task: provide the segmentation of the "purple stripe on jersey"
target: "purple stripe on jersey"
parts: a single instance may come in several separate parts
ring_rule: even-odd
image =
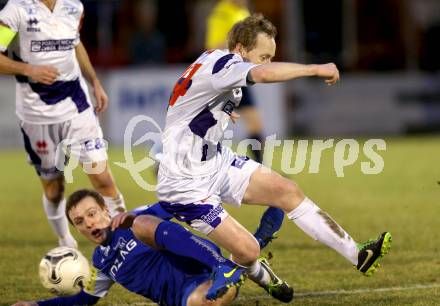
[[[220,215],[224,210],[221,205],[216,206],[209,204],[178,204],[161,201],[159,204],[161,207],[169,213],[174,215],[177,220],[191,224],[191,221],[196,220],[201,220],[209,225],[214,228],[220,224],[221,220]]]
[[[33,165],[37,167],[40,166],[41,166],[42,162],[41,159],[35,151],[33,150],[30,139],[26,133],[23,128],[21,128],[22,136],[23,134],[24,146],[26,151],[30,158]]]
[[[215,119],[213,115],[208,108],[206,108],[201,112],[194,118],[193,118],[189,124],[190,129],[194,134],[200,136],[198,137],[204,138],[209,128],[213,127],[217,124],[217,120]]]
[[[37,93],[40,97],[42,101],[49,105],[53,105],[70,97],[77,107],[79,114],[85,110],[90,106],[87,101],[86,95],[81,87],[79,79],[71,81],[57,81],[50,85],[46,85],[41,83],[29,83],[29,84],[33,91]]]
[[[29,78],[25,76],[19,75],[14,75],[18,83],[29,83],[31,89],[39,95],[42,101],[49,105],[53,105],[69,97],[70,97],[77,107],[79,114],[85,110],[90,106],[88,102],[85,94],[80,85],[79,79],[71,81],[57,81],[50,85],[29,82]],[[19,56],[13,53],[13,58],[15,61],[24,62]]]
[[[234,54],[227,54],[218,59],[214,65],[212,72],[212,74],[215,74],[222,70],[228,62],[228,61],[234,57]]]

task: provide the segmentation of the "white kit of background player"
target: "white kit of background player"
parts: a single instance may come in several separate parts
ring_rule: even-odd
[[[41,180],[44,191],[43,204],[48,220],[58,237],[60,245],[76,247],[77,243],[69,232],[67,220],[65,216],[64,181],[63,173],[56,168],[56,150],[59,143],[68,139],[75,141],[80,145],[79,159],[81,163],[94,163],[104,169],[101,173],[88,175],[94,188],[103,195],[112,214],[126,209],[122,196],[118,191],[107,165],[107,155],[102,132],[95,112],[102,112],[108,106],[108,98],[98,79],[89,59],[86,51],[80,40],[79,32],[83,16],[83,4],[78,0],[9,0],[0,13],[0,51],[4,52],[9,49],[9,57],[0,53],[0,73],[16,76],[16,113],[20,120],[20,125],[23,136],[25,149]],[[86,85],[85,78],[92,85],[97,104],[95,111]]]

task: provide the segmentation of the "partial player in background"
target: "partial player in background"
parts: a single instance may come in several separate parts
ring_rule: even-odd
[[[282,82],[302,77],[316,76],[324,79],[327,85],[334,85],[339,79],[339,71],[333,63],[318,65],[307,65],[283,62],[272,62],[276,49],[275,37],[277,32],[275,26],[261,15],[253,15],[235,24],[229,34],[228,50],[208,50],[186,69],[177,81],[170,98],[162,140],[164,148],[159,170],[157,193],[162,208],[206,235],[220,246],[231,252],[233,260],[246,268],[250,279],[264,287],[272,286],[271,293],[283,293],[284,288],[272,285],[269,272],[258,260],[260,247],[255,238],[222,207],[222,202],[238,207],[243,203],[254,205],[264,205],[283,210],[289,219],[308,235],[335,250],[344,257],[364,275],[372,275],[379,266],[379,260],[390,250],[391,234],[385,231],[375,240],[358,243],[325,212],[306,196],[297,184],[245,156],[239,156],[226,146],[222,146],[222,138],[230,120],[234,121],[238,119],[234,109],[240,104],[242,87],[259,83]],[[374,216],[374,212],[369,211],[370,215]]]
[[[56,166],[61,156],[56,156],[57,146],[66,139],[75,142],[80,146],[79,159],[81,163],[93,164],[96,169],[104,169],[100,173],[88,175],[93,187],[103,195],[112,214],[126,209],[122,196],[117,189],[107,165],[107,155],[101,128],[95,113],[103,112],[107,108],[108,98],[90,62],[87,52],[80,40],[79,32],[83,17],[83,4],[78,0],[38,0],[32,1],[10,0],[0,13],[0,51],[4,52],[9,49],[11,58],[0,53],[0,73],[16,76],[16,113],[19,118],[25,147],[29,160],[35,168],[43,186],[43,205],[47,218],[58,238],[60,246],[76,247],[77,243],[69,231],[68,224],[65,214],[64,183],[63,173]],[[85,80],[93,87],[97,105],[94,111]]]
[[[207,19],[206,28],[206,36],[205,47],[207,50],[214,49],[227,49],[227,36],[229,32],[234,24],[250,15],[248,8],[248,0],[219,0],[211,12]],[[264,141],[263,137],[261,116],[255,105],[254,98],[250,89],[246,87],[242,87],[242,98],[238,109],[242,119],[244,120],[249,139],[255,139],[261,144],[261,148],[251,148],[256,162],[262,163],[262,156]]]
[[[78,294],[70,297],[62,297],[36,302],[18,302],[14,306],[23,306],[38,305],[43,306],[92,305],[105,296],[112,285],[116,282],[132,292],[152,300],[160,305],[191,306],[213,305],[211,306],[229,305],[238,294],[238,288],[243,280],[243,270],[221,255],[220,249],[213,243],[195,235],[178,224],[167,220],[174,217],[157,205],[141,207],[130,213],[119,214],[111,221],[103,199],[97,192],[89,190],[78,190],[71,195],[67,202],[66,213],[74,227],[91,242],[97,245],[92,258],[94,267],[91,280],[84,290]],[[216,268],[229,266],[235,270],[223,285],[217,282],[215,274]],[[213,302],[207,299],[213,286],[217,290],[222,290],[221,296]],[[183,255],[175,253],[179,248],[184,251]],[[264,215],[260,224],[266,223]],[[154,247],[149,247],[146,242]]]

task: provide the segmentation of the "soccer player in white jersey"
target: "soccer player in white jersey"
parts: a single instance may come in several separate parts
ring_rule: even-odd
[[[176,84],[170,99],[163,139],[164,150],[159,172],[158,197],[163,208],[208,236],[216,243],[231,252],[233,261],[248,268],[248,277],[263,286],[270,286],[269,274],[257,259],[260,252],[258,244],[251,234],[222,208],[222,201],[239,207],[242,203],[257,205],[261,204],[281,208],[290,220],[311,237],[332,248],[342,255],[362,273],[369,276],[377,269],[379,260],[390,249],[391,235],[386,231],[378,239],[359,244],[310,199],[306,197],[295,183],[246,157],[237,156],[229,148],[221,146],[221,139],[230,119],[237,120],[234,110],[240,102],[241,87],[259,83],[282,82],[300,77],[317,76],[325,79],[325,84],[334,85],[339,79],[339,72],[334,64],[308,65],[271,61],[275,54],[276,45],[275,40],[276,28],[261,15],[253,15],[235,24],[228,36],[228,50],[211,50],[204,53],[186,70]]]
[[[83,4],[78,0],[9,0],[0,13],[0,52],[5,52],[8,48],[11,58],[0,53],[0,73],[16,76],[16,113],[19,118],[26,151],[40,178],[44,190],[43,205],[47,218],[58,238],[60,245],[76,247],[77,243],[69,231],[68,224],[65,214],[64,179],[63,173],[57,167],[56,147],[64,140],[76,142],[80,147],[79,162],[95,165],[95,169],[106,169],[97,174],[89,174],[90,180],[95,189],[103,195],[110,210],[114,214],[118,211],[125,211],[125,206],[122,196],[117,189],[111,174],[107,167],[107,156],[101,129],[93,108],[84,77],[92,85],[97,104],[96,113],[104,111],[108,104],[108,98],[91,64],[86,51],[80,40],[79,32],[83,16]]]

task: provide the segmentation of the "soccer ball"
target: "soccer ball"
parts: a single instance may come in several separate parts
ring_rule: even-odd
[[[49,251],[42,259],[39,266],[39,277],[42,285],[52,293],[59,296],[67,296],[76,294],[80,292],[90,278],[91,273],[88,260],[76,249],[67,247],[58,247]]]

